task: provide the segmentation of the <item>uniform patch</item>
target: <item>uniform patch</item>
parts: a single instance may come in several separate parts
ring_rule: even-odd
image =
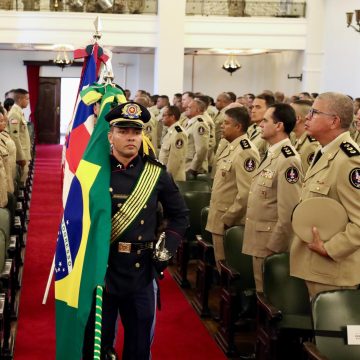
[[[283,146],[281,150],[285,157],[287,158],[295,155],[295,154],[292,149],[292,148],[288,146]]]
[[[246,159],[244,163],[244,167],[246,171],[250,172],[254,171],[256,167],[256,163],[255,159],[251,158],[247,158],[249,159]]]
[[[18,124],[18,120],[16,119],[11,119],[10,122],[12,124]]]
[[[347,142],[343,142],[340,146],[340,147],[345,153],[348,157],[351,157],[355,156],[360,155],[360,153],[351,143]]]
[[[297,168],[295,167],[290,167],[286,170],[285,175],[285,177],[288,183],[289,182],[291,184],[295,184],[299,179],[299,172]]]
[[[249,143],[246,139],[244,139],[240,141],[240,145],[241,145],[243,149],[247,149],[251,147]]]
[[[317,140],[309,135],[307,137],[309,141],[309,142],[313,142],[317,141]]]
[[[308,164],[310,165],[312,162],[314,158],[315,152],[311,152],[313,153],[310,153],[307,159]]]
[[[360,168],[355,168],[350,172],[349,176],[349,180],[352,186],[356,188],[356,189],[360,189]]]
[[[180,133],[181,131],[182,133],[182,130],[180,126],[175,126],[175,130]]]
[[[199,135],[203,135],[205,132],[205,128],[202,126],[201,125],[198,129],[198,131]]]
[[[181,149],[183,147],[184,143],[182,139],[178,139],[175,144],[175,145],[177,149]]]

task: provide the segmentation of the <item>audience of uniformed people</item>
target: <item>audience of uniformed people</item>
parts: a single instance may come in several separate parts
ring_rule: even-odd
[[[262,292],[262,262],[267,255],[290,250],[292,275],[306,280],[311,298],[320,291],[339,288],[358,287],[360,279],[355,269],[360,263],[360,227],[358,211],[360,184],[360,118],[359,99],[336,93],[314,94],[303,92],[287,97],[280,91],[274,92],[275,97],[267,90],[257,96],[251,93],[238,96],[231,92],[224,91],[218,95],[214,107],[209,96],[189,91],[174,94],[171,106],[166,95],[151,95],[144,90],[137,90],[134,100],[149,109],[152,117],[144,131],[152,142],[161,162],[165,164],[175,181],[183,181],[196,178],[198,174],[212,174],[213,181],[207,228],[212,234],[216,264],[224,258],[223,235],[226,229],[235,225],[245,225],[243,252],[253,257],[253,268],[257,291]],[[0,108],[0,208],[7,205],[7,192],[12,192],[16,175],[16,164],[22,168],[22,186],[27,178],[27,166],[31,158],[29,135],[23,113],[29,102],[29,93],[22,89],[14,89],[7,93],[6,108]],[[293,233],[291,222],[292,213],[297,204],[311,197],[327,197],[335,200],[344,207],[349,220],[345,230],[336,234],[325,243],[317,229],[313,228],[313,242],[308,244]],[[295,142],[290,142],[291,131]]]

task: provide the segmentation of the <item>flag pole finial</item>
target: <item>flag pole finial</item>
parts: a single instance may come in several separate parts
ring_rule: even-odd
[[[99,16],[97,16],[94,22],[95,32],[93,36],[95,42],[99,42],[97,41],[100,40],[102,35],[101,33],[102,29],[102,25],[101,20]]]

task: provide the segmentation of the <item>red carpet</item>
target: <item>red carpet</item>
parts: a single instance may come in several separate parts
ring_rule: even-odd
[[[21,291],[18,329],[15,346],[15,360],[22,360],[55,359],[55,318],[53,285],[51,288],[47,304],[42,306],[42,300],[54,253],[61,208],[60,167],[61,147],[57,145],[38,145],[35,166],[35,172],[30,213],[30,219],[26,249],[23,280]],[[152,349],[153,360],[172,360],[183,359],[190,360],[194,359],[219,360],[226,358],[211,337],[204,326],[168,273],[165,279],[161,281],[162,309],[157,315],[157,323],[154,342]]]

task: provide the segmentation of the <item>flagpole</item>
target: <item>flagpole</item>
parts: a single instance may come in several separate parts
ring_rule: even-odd
[[[55,255],[54,255],[51,268],[50,271],[47,283],[43,298],[42,303],[44,305],[46,304],[50,287],[54,271],[55,259]]]

